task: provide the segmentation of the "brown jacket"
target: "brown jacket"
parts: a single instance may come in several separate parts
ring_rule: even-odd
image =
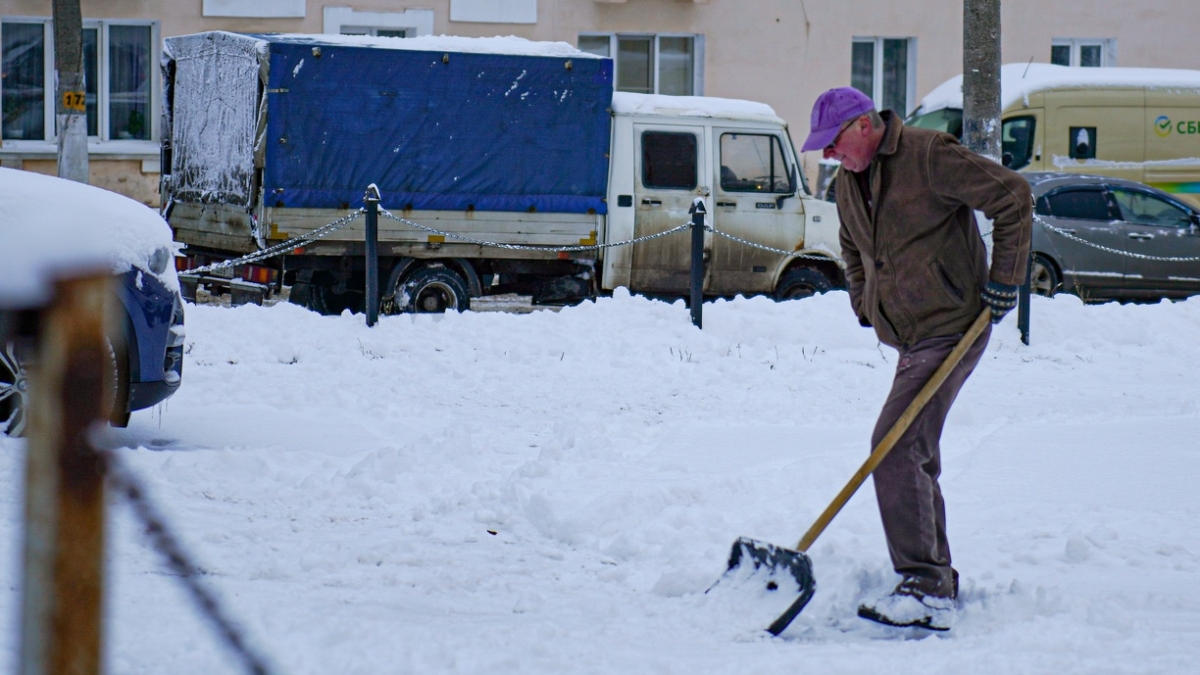
[[[1008,284],[1024,284],[1029,255],[1032,223],[1032,193],[1026,180],[1018,174],[961,146],[951,134],[907,126],[891,111],[882,112],[888,126],[868,170],[871,209],[869,214],[855,174],[839,169],[836,196],[841,223],[840,240],[852,306],[862,324],[873,326],[880,341],[893,347],[910,346],[926,338],[963,333],[983,309],[981,291],[989,278],[986,250],[972,210],[979,210],[993,220],[993,256],[989,279]]]

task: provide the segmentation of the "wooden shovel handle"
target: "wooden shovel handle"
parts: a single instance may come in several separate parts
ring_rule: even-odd
[[[969,348],[973,345],[990,321],[992,312],[990,307],[985,307],[980,314],[947,357],[862,465],[802,538],[795,550],[806,552],[864,481],[883,460],[961,360]]]

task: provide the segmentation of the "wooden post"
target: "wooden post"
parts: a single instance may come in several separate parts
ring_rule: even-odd
[[[90,429],[104,422],[114,374],[104,331],[111,301],[110,273],[58,281],[52,305],[40,311],[38,347],[31,363],[26,485],[20,675],[94,675],[101,671],[101,618],[103,587],[104,505],[104,464],[89,438]]]

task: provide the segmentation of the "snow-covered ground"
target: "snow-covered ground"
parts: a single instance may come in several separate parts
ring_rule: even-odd
[[[1005,320],[951,414],[942,440],[951,545],[963,583],[958,626],[947,635],[888,629],[855,618],[856,605],[894,584],[869,480],[811,550],[819,590],[811,604],[780,639],[761,632],[774,612],[748,595],[703,593],[724,569],[730,545],[743,534],[791,547],[864,459],[874,418],[890,383],[895,357],[853,319],[844,292],[780,305],[758,298],[705,305],[705,330],[691,328],[685,307],[617,295],[555,313],[385,317],[371,330],[360,316],[322,317],[293,306],[188,307],[184,387],[159,410],[137,414],[115,437],[228,606],[280,673],[688,674],[721,672],[1062,674],[1195,672],[1200,659],[1200,388],[1200,299],[1175,304],[1085,306],[1072,297],[1034,298],[1032,346],[1020,345],[1013,316]],[[145,541],[127,508],[117,503],[110,518],[109,673],[233,673],[238,668]],[[0,438],[1,672],[15,670],[23,441]]]

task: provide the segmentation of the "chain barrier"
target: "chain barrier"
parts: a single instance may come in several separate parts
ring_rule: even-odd
[[[191,274],[206,273],[263,260],[289,251],[322,238],[347,225],[365,214],[364,209],[360,209],[310,232],[288,240],[257,252],[235,259],[212,264],[185,271]]]
[[[254,675],[269,675],[271,671],[262,657],[253,651],[241,629],[228,617],[215,596],[199,579],[199,570],[148,496],[141,482],[115,453],[105,450],[98,453],[106,465],[108,479],[112,488],[127,500],[153,546],[163,557],[185,588],[201,614],[213,625],[220,637],[235,654],[247,673]]]
[[[646,242],[683,231],[691,227],[691,222],[686,222],[668,230],[653,234],[617,242],[586,245],[548,246],[508,244],[477,239],[432,228],[396,215],[380,206],[379,212],[383,217],[432,234],[480,246],[512,250],[522,250],[552,252],[573,252],[606,249]],[[234,259],[195,268],[185,271],[190,274],[202,274],[260,261],[289,251],[327,236],[365,215],[365,209],[360,209],[320,228],[257,252]],[[787,251],[749,241],[719,230],[706,224],[705,229],[717,235],[747,246],[789,257],[828,261],[831,257]]]
[[[555,252],[567,252],[605,249],[648,241],[679,232],[691,227],[690,221],[671,229],[658,233],[624,241],[604,244],[563,246],[564,247],[505,244],[480,240],[438,230],[395,215],[380,206],[380,214],[389,219],[427,232],[432,234],[450,238],[481,246],[492,247],[510,250],[525,250]]]
[[[1035,214],[1034,219],[1047,229],[1066,238],[1091,247],[1113,254],[1145,260],[1161,262],[1200,262],[1200,256],[1184,257],[1172,257],[1154,256],[1115,249],[1092,242],[1079,237],[1073,233],[1053,226]]]
[[[835,259],[828,256],[822,256],[783,250],[746,240],[725,232],[718,230],[711,226],[706,224],[705,229],[715,234],[750,247],[790,257],[818,260],[827,262]]]

